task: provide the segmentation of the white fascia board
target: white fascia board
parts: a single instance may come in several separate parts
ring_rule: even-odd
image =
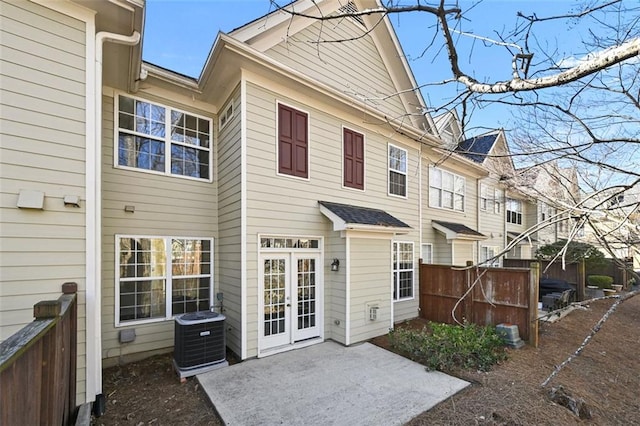
[[[353,231],[374,232],[378,233],[399,235],[408,234],[411,230],[411,228],[399,227],[388,227],[376,225],[360,224],[347,224],[345,230],[348,231]]]
[[[149,75],[177,86],[190,90],[199,94],[201,91],[198,82],[193,79],[173,72],[156,66],[147,62],[143,62],[142,66],[142,70],[148,73]]]
[[[346,222],[326,207],[320,204],[320,212],[328,218],[333,224],[333,231],[341,231],[346,229]]]

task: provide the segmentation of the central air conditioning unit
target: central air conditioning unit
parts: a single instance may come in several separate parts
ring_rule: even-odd
[[[217,368],[228,366],[226,359],[225,321],[226,317],[222,314],[210,311],[200,311],[183,314],[175,318],[174,366],[181,379],[208,371]]]

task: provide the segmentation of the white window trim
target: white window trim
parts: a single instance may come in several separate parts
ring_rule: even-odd
[[[164,176],[186,179],[201,182],[213,182],[213,177],[214,169],[213,165],[214,135],[213,120],[207,117],[177,108],[136,96],[121,92],[114,92],[114,120],[113,151],[113,160],[114,168]],[[165,171],[163,172],[141,168],[128,166],[119,164],[119,134],[120,130],[119,121],[119,100],[121,96],[155,105],[164,108],[169,114],[165,113],[165,136],[163,139],[165,146]],[[179,142],[171,140],[171,119],[167,120],[166,117],[171,115],[172,111],[184,113],[209,122],[209,136],[210,138],[208,151],[209,153],[209,176],[207,179],[171,173],[171,144],[175,143],[182,146]],[[148,137],[155,140],[160,141],[160,138],[137,132],[126,129],[124,129],[125,132],[134,136]]]
[[[276,100],[275,105],[275,126],[276,130],[275,135],[275,172],[276,176],[288,178],[300,181],[311,181],[311,114],[306,110],[302,109],[298,106],[297,106]],[[278,172],[279,171],[279,104],[307,114],[307,178]]]
[[[493,258],[499,251],[499,247],[491,245],[481,245],[480,250],[480,257],[483,258],[483,250],[485,251],[486,257],[480,261],[483,266],[496,267],[500,266],[500,259],[495,259],[490,263],[486,262],[489,258]],[[487,252],[489,249],[493,251],[490,257]]]
[[[422,263],[425,264],[433,264],[433,244],[431,243],[422,243],[421,246],[421,253]],[[429,247],[429,252],[430,256],[428,260],[423,257],[425,247]]]
[[[231,120],[234,116],[235,115],[235,111],[232,99],[227,106],[222,110],[222,112],[219,117],[219,131],[221,131]]]
[[[416,277],[415,254],[415,245],[413,241],[392,241],[391,248],[391,253],[392,269],[391,273],[392,287],[392,296],[395,288],[396,296],[399,296],[399,287],[395,287],[398,285],[393,279],[394,272],[396,272],[393,262],[393,257],[395,253],[396,249],[396,244],[411,244],[412,250],[412,296],[403,298],[394,298],[392,302],[401,302],[415,299],[415,283]],[[408,271],[408,269],[398,269],[397,272]]]
[[[367,165],[367,141],[366,134],[363,132],[347,126],[343,125],[341,129],[341,139],[342,143],[341,150],[341,159],[342,163],[341,168],[341,188],[348,190],[356,191],[361,193],[366,191],[367,185],[367,175],[366,171]],[[363,170],[363,189],[346,186],[344,184],[344,133],[345,129],[357,133],[361,134],[363,137],[363,153],[364,157],[363,159],[364,163]]]
[[[115,327],[121,327],[161,322],[172,320],[176,317],[170,313],[172,306],[169,298],[172,293],[172,288],[171,249],[171,240],[176,239],[203,240],[210,240],[211,254],[210,274],[203,274],[210,276],[210,287],[209,296],[210,304],[214,303],[214,278],[215,274],[214,263],[214,238],[208,237],[174,236],[142,235],[120,234],[115,234],[115,253],[114,270],[115,275],[114,302],[115,312],[114,317]],[[165,242],[166,260],[167,259],[165,276],[165,298],[166,302],[165,309],[165,317],[160,317],[140,320],[120,321],[120,246],[119,241],[123,238],[163,239]]]
[[[453,202],[453,208],[443,207],[442,205],[438,206],[432,204],[430,194],[428,194],[429,206],[431,208],[439,209],[444,210],[449,212],[464,213],[466,210],[467,195],[466,192],[467,185],[466,178],[463,176],[438,167],[429,166],[429,182],[428,186],[430,192],[432,187],[443,191],[442,187],[438,188],[432,185],[432,176],[431,174],[433,170],[439,170],[442,174],[446,173],[452,175],[454,180],[454,190],[452,193],[454,197]],[[460,193],[455,192],[455,177],[461,178],[464,183],[463,194],[462,192],[463,199],[462,210],[455,209],[455,196],[456,194],[460,195]]]
[[[392,143],[388,143],[387,152],[387,194],[392,197],[396,197],[406,199],[408,198],[409,190],[409,182],[408,175],[409,159],[408,150]],[[405,177],[405,195],[392,194],[390,191],[390,185],[391,183],[390,174],[392,171],[399,174],[403,174]],[[406,170],[404,171],[393,169],[391,168],[389,158],[390,160],[390,151],[392,147],[404,152],[406,161],[405,160],[405,164]]]
[[[482,183],[480,185],[480,195],[479,200],[480,198],[479,206],[480,204],[480,210],[485,211],[489,211],[489,206],[491,201],[495,201],[490,197],[491,189],[492,189],[489,185]]]
[[[494,214],[501,214],[502,210],[503,199],[503,195],[501,190],[497,188],[494,188]]]
[[[522,200],[517,199],[513,198],[507,198],[505,204],[505,219],[507,223],[513,225],[518,226],[522,226],[524,221],[523,204]],[[509,212],[513,212],[520,215],[520,223],[509,221]],[[518,207],[519,205],[519,210],[511,210],[509,204],[514,201]]]

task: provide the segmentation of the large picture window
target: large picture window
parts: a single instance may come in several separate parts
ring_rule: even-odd
[[[393,300],[399,300],[414,298],[414,284],[413,286],[414,277],[413,242],[393,242]]]
[[[364,190],[364,135],[354,131],[345,128],[343,132],[343,186],[363,190]]]
[[[308,115],[305,113],[284,105],[278,103],[278,173],[303,178],[308,178]]]
[[[390,195],[396,195],[406,197],[407,195],[407,152],[406,150],[390,144],[388,146],[389,187],[388,190]]]
[[[458,211],[464,211],[465,201],[465,189],[466,185],[464,177],[460,176],[438,168],[431,167],[429,171],[429,206],[432,207],[448,209]]]
[[[119,324],[154,320],[169,319],[174,315],[201,310],[208,310],[211,306],[213,286],[212,278],[213,240],[207,239],[132,236],[116,236],[116,323]]]
[[[169,175],[188,177],[210,181],[212,174],[211,169],[212,159],[211,140],[212,124],[210,119],[201,117],[157,104],[126,96],[120,94],[117,98],[117,142],[115,146],[115,156],[116,166],[142,170]]]
[[[507,199],[506,204],[506,215],[507,213],[506,219],[507,223],[510,223],[520,225],[522,224],[522,203],[520,200],[512,199]]]

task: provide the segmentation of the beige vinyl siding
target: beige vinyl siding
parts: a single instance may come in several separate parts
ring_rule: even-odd
[[[350,267],[348,272],[350,276],[349,286],[350,290],[350,344],[360,342],[370,338],[386,334],[391,324],[391,278],[392,274],[391,255],[391,239],[377,239],[350,237]],[[374,304],[379,306],[377,320],[371,322],[367,308],[367,304]]]
[[[463,240],[459,241],[455,241],[453,244],[453,251],[454,255],[452,265],[463,266],[469,261],[476,263],[477,261],[475,250],[474,246],[476,245],[476,241],[466,241]]]
[[[219,237],[216,245],[218,284],[215,292],[223,292],[224,313],[226,317],[227,333],[227,346],[237,354],[241,355],[241,274],[241,164],[241,118],[240,91],[236,90],[229,101],[233,104],[234,116],[219,132],[217,150],[218,166],[217,181],[219,214],[218,219]],[[226,110],[226,105],[222,110]]]
[[[407,115],[399,96],[391,96],[398,92],[370,35],[365,34],[366,30],[363,26],[350,19],[343,19],[339,24],[315,23],[265,52],[269,56],[290,67],[356,98],[364,100],[369,104],[395,118]],[[312,43],[317,40],[349,40],[348,42],[328,43]]]
[[[247,86],[247,248],[247,308],[248,356],[257,354],[257,278],[256,250],[258,234],[309,236],[320,236],[324,234],[328,220],[319,212],[318,201],[322,200],[383,209],[413,227],[407,239],[412,240],[418,245],[418,151],[416,147],[403,144],[401,139],[390,140],[388,131],[378,134],[381,129],[375,126],[370,127],[357,116],[332,114],[332,106],[318,102],[311,105],[278,95],[271,91],[248,82]],[[277,175],[276,138],[276,100],[309,114],[309,180]],[[364,133],[366,142],[365,179],[366,191],[357,191],[342,187],[342,125]],[[391,142],[408,150],[408,195],[407,199],[387,195],[387,142]],[[413,317],[417,315],[417,303],[416,299]]]
[[[433,243],[433,263],[436,264],[449,265],[453,264],[453,258],[452,245],[451,241],[447,241],[445,237],[434,230],[430,230],[424,229],[427,231],[433,231],[433,240],[425,241]]]
[[[324,245],[325,255],[324,263],[325,291],[324,295],[325,305],[325,338],[333,340],[343,344],[347,343],[345,331],[346,323],[346,271],[347,267],[346,256],[346,239],[342,237],[336,232],[332,232],[332,226],[328,220],[326,225]],[[331,262],[337,258],[340,262],[340,270],[336,272],[331,271]],[[335,323],[339,320],[339,324]]]
[[[111,359],[129,356],[136,353],[169,349],[173,346],[174,338],[173,331],[174,323],[170,320],[147,324],[131,324],[115,328],[115,234],[157,236],[214,238],[214,247],[217,247],[217,187],[215,183],[216,170],[214,157],[214,183],[148,173],[141,171],[114,168],[114,97],[105,94],[103,101],[102,182],[102,340],[102,355],[107,366]],[[158,98],[140,96],[145,99],[207,117],[211,114]],[[118,331],[132,328],[136,330],[135,342],[122,344],[118,340]],[[124,211],[125,205],[135,205],[135,213],[129,213]],[[214,298],[217,291],[217,277],[214,277]],[[104,93],[111,93],[108,88]],[[214,119],[214,127],[218,126]]]
[[[84,401],[85,353],[85,291],[86,287],[85,214],[85,119],[85,60],[86,44],[85,23],[42,6],[26,1],[3,1],[0,11],[0,90],[2,100],[0,106],[0,215],[2,222],[0,229],[0,341],[5,339],[33,320],[33,305],[39,301],[59,298],[63,282],[73,281],[78,284],[78,345],[77,395],[79,401]],[[20,190],[35,190],[45,192],[44,210],[18,209],[16,205]],[[64,207],[63,200],[64,195],[78,195],[81,200],[81,208]]]

